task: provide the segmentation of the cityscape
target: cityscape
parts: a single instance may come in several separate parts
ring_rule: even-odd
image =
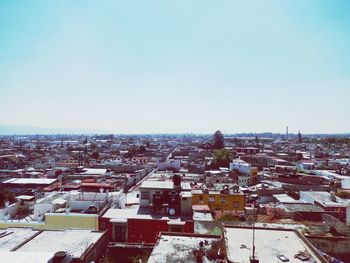
[[[287,128],[285,134],[258,134],[224,135],[218,130],[212,135],[30,135],[1,136],[0,141],[0,202],[1,254],[15,262],[24,259],[28,262],[256,262],[349,262],[350,225],[350,135],[327,136],[295,134],[288,134]]]
[[[278,0],[224,0],[130,1],[118,0],[88,1],[0,0],[0,263],[336,263],[350,263],[350,0],[310,0],[306,1]]]

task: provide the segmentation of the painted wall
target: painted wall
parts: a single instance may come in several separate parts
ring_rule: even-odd
[[[55,229],[76,228],[83,229],[98,230],[98,219],[99,215],[91,214],[93,215],[85,214],[71,214],[65,215],[67,214],[46,213],[45,216],[46,229]]]
[[[98,221],[99,215],[75,214],[67,214],[45,213],[45,220],[42,222],[33,221],[35,222],[18,222],[7,220],[9,221],[0,221],[0,228],[17,227],[30,227],[35,229],[52,230],[71,228],[84,229],[94,230],[97,231],[99,227]]]
[[[245,203],[245,196],[242,194],[199,194],[193,193],[192,196],[192,205],[203,204],[207,205],[212,209],[234,211],[236,210],[241,211],[245,210],[244,209]]]
[[[158,235],[161,231],[165,232],[169,231],[168,220],[158,220],[150,219],[152,220],[140,219],[128,219],[128,242],[132,242],[139,243],[143,242],[148,243],[156,243],[157,239],[158,239]],[[183,228],[183,232],[190,233],[194,233],[194,225],[193,221],[186,221]]]
[[[127,242],[136,243],[156,243],[158,236],[159,232],[163,231],[168,232],[169,230],[168,220],[148,219],[128,219],[127,226]],[[111,223],[109,218],[100,218],[100,231],[108,230],[109,234],[110,240],[112,240],[113,227],[113,223]],[[194,224],[192,220],[188,220],[190,221],[185,221],[185,225],[183,227],[183,232],[190,233],[194,233]]]

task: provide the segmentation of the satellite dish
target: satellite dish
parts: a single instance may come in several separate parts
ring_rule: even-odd
[[[170,216],[171,214],[171,216],[175,215],[175,209],[174,208],[170,208],[168,212]]]
[[[342,222],[338,219],[332,216],[327,214],[323,214],[322,217],[322,219],[329,228],[330,229],[329,232],[334,235],[339,236],[350,236],[350,228],[348,227]]]

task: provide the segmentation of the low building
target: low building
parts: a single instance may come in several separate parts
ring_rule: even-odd
[[[230,164],[230,171],[238,171],[239,173],[237,182],[239,186],[243,186],[254,185],[258,183],[258,178],[257,174],[258,170],[257,167],[254,167],[250,164],[240,159],[234,159]]]
[[[217,191],[203,190],[192,190],[192,205],[208,205],[211,210],[243,211],[245,206],[245,196],[242,192],[230,190]]]
[[[106,232],[95,232],[87,230],[71,230],[49,231],[40,231],[27,228],[9,228],[5,229],[0,229],[0,257],[2,263],[32,263],[62,262],[54,260],[56,254],[56,258],[60,255],[68,260],[63,262],[74,262],[89,263],[93,261],[97,261],[105,255],[108,244],[108,236]]]
[[[212,235],[208,235],[177,233],[161,233],[147,262],[150,263],[172,263],[185,262],[189,263],[206,262],[214,262],[211,260],[216,260],[220,258],[219,254],[222,242],[220,236]]]
[[[179,232],[194,233],[194,224],[191,216],[172,215],[159,213],[154,213],[150,207],[142,207],[138,205],[133,206],[121,209],[110,209],[100,218],[100,230],[108,230],[110,235],[110,241],[113,242],[140,243],[156,243],[157,237],[160,232]]]
[[[223,230],[227,262],[238,263],[243,263],[247,262],[256,263],[275,263],[285,262],[296,263],[304,262],[315,263],[324,263],[328,262],[312,245],[301,233],[296,230],[283,228],[285,229],[267,226],[265,227],[239,226],[234,226],[224,225]]]
[[[329,214],[337,218],[348,225],[350,224],[350,202],[341,198],[337,197],[334,192],[329,193],[322,191],[300,191],[300,200],[301,200],[307,203],[311,203],[316,205],[324,209],[325,213]]]

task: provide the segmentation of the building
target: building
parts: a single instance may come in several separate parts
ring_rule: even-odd
[[[189,234],[185,233],[161,233],[147,262],[148,263],[172,263],[185,262],[190,263],[205,262],[209,262],[209,260],[216,260],[220,258],[219,254],[221,246],[220,236],[212,235]]]
[[[120,206],[123,199],[121,192],[102,193],[78,192],[54,192],[43,198],[39,199],[34,202],[31,199],[27,201],[23,200],[23,195],[16,203],[6,206],[0,210],[0,228],[13,227],[31,227],[35,229],[57,230],[58,229],[75,228],[93,230],[99,230],[99,217],[108,209],[110,205],[116,206]],[[23,217],[17,217],[19,207],[30,201],[27,205],[28,214]]]
[[[143,182],[139,188],[140,194],[140,204],[120,209],[109,209],[102,217],[100,223],[100,229],[104,230],[108,229],[110,233],[110,238],[112,242],[142,243],[155,243],[157,239],[158,234],[163,231],[170,232],[181,232],[194,233],[194,226],[192,216],[192,195],[190,191],[190,184],[182,182],[180,176],[174,175],[173,181],[157,181],[147,180]]]
[[[245,206],[245,196],[242,192],[225,189],[220,191],[202,190],[191,190],[192,196],[192,205],[208,205],[211,210],[239,211],[243,211]]]
[[[350,202],[341,198],[337,197],[334,192],[329,193],[322,191],[300,191],[300,200],[307,203],[311,203],[316,205],[322,208],[326,213],[331,215],[337,218],[348,225],[350,224]]]
[[[230,171],[237,171],[239,172],[238,181],[239,182],[237,182],[239,186],[243,186],[254,185],[258,183],[258,179],[257,174],[258,170],[257,167],[253,167],[248,163],[240,159],[234,159],[230,164]]]
[[[73,230],[45,231],[33,230],[29,228],[8,228],[6,229],[0,229],[0,257],[2,263],[27,263],[70,262],[89,263],[93,261],[97,261],[105,255],[108,244],[108,236],[106,232],[95,232],[87,230]],[[58,261],[59,255],[67,261]],[[53,259],[56,255],[56,260]]]
[[[292,263],[309,262],[325,263],[328,262],[312,245],[301,233],[296,230],[266,225],[266,227],[236,226],[224,225],[223,231],[224,235],[224,245],[226,253],[227,262],[232,263],[243,263],[247,262],[254,263],[273,263],[288,262]]]

